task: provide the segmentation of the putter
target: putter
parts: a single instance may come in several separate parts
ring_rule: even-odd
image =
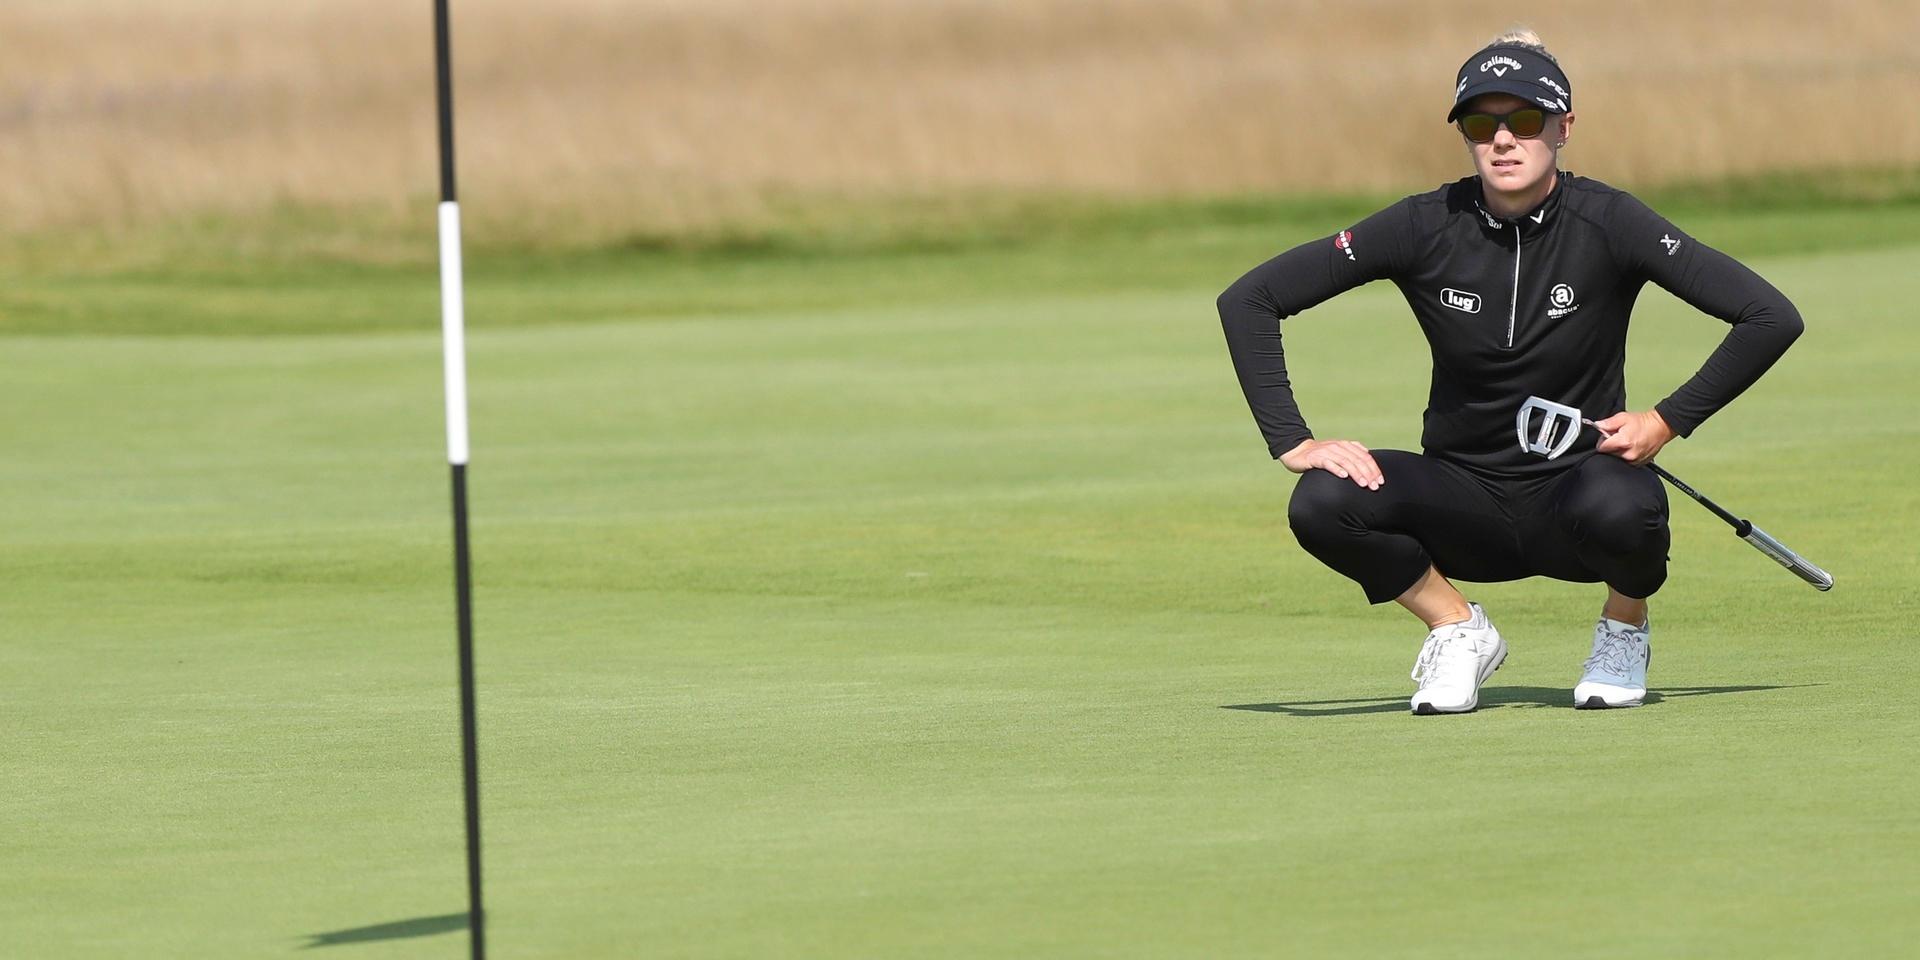
[[[1595,426],[1594,421],[1584,417],[1578,408],[1532,396],[1523,403],[1515,420],[1519,444],[1525,450],[1552,460],[1566,453],[1577,439],[1582,425]],[[1832,576],[1747,520],[1736,517],[1657,464],[1648,461],[1647,468],[1728,523],[1738,536],[1820,591],[1829,591],[1833,584]]]

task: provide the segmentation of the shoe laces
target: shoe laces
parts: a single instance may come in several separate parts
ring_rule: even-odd
[[[1456,658],[1464,654],[1471,656],[1477,653],[1476,645],[1472,641],[1467,622],[1443,626],[1429,633],[1418,655],[1410,676],[1414,681],[1422,681],[1434,675],[1438,666],[1445,660]]]
[[[1630,678],[1634,666],[1642,656],[1645,644],[1638,630],[1619,630],[1603,625],[1592,653],[1583,665],[1583,670],[1590,674],[1597,672],[1623,679]]]

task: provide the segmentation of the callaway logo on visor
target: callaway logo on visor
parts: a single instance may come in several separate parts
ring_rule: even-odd
[[[1483,94],[1502,93],[1522,98],[1555,113],[1572,112],[1571,83],[1558,65],[1538,51],[1514,44],[1497,44],[1478,51],[1462,65],[1456,76],[1453,106],[1447,117],[1449,124],[1457,119],[1468,101]]]
[[[1481,73],[1492,71],[1496,77],[1502,77],[1510,69],[1517,71],[1523,69],[1523,65],[1517,61],[1505,56],[1495,56],[1482,63],[1479,68]]]

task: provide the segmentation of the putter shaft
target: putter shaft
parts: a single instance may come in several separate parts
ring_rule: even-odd
[[[1709,510],[1732,527],[1736,535],[1822,592],[1830,590],[1833,584],[1832,576],[1747,520],[1735,516],[1654,462],[1649,461],[1644,465],[1661,478]],[[1552,417],[1565,417],[1582,425],[1598,428],[1598,424],[1585,416],[1576,408],[1531,396],[1518,414],[1517,429],[1523,448],[1551,459],[1558,457],[1572,445],[1572,436],[1553,439]],[[1550,419],[1542,424],[1537,441],[1529,442],[1528,414],[1536,409]]]

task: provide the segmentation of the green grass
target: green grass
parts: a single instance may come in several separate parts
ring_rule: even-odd
[[[1023,299],[1205,287],[1294,243],[1349,226],[1395,197],[1237,197],[1206,200],[1148,200],[1007,193],[878,200],[829,196],[786,198],[761,219],[673,235],[637,234],[614,244],[569,247],[563,227],[548,225],[550,235],[485,234],[469,238],[468,319],[476,327],[570,324],[708,314],[764,314],[998,298]],[[271,334],[433,329],[439,313],[434,215],[424,199],[403,222],[388,211],[282,209],[250,220],[207,218],[129,234],[74,232],[0,240],[0,333]],[[1920,169],[1771,177],[1669,186],[1646,193],[1649,202],[1699,239],[1740,257],[1885,248],[1920,242]]]
[[[1474,587],[1514,647],[1475,716],[1413,719],[1403,712],[1419,626],[1313,562],[1292,543],[1282,511],[1292,479],[1267,459],[1228,368],[1211,298],[1240,271],[1310,228],[1225,217],[947,250],[620,252],[473,269],[473,482],[491,946],[497,957],[1538,956],[1893,956],[1917,938],[1912,697],[1920,431],[1913,422],[1920,221],[1910,206],[1704,217],[1698,236],[1747,255],[1804,309],[1809,332],[1776,371],[1662,462],[1832,570],[1839,586],[1816,594],[1676,496],[1673,576],[1654,604],[1657,702],[1635,712],[1575,713],[1566,704],[1600,600],[1596,587],[1541,581]],[[324,948],[355,957],[461,957],[465,941],[431,919],[464,910],[446,498],[433,278],[416,266],[223,271],[191,264],[147,271],[49,272],[7,288],[0,498],[5,498],[0,915],[7,953],[40,958],[292,956],[319,935],[396,922],[404,935]],[[1341,297],[1288,327],[1289,357],[1316,430],[1384,446],[1414,444],[1427,376],[1422,345],[1395,292],[1382,284]],[[1630,390],[1643,408],[1693,372],[1724,328],[1650,291],[1631,341]]]

